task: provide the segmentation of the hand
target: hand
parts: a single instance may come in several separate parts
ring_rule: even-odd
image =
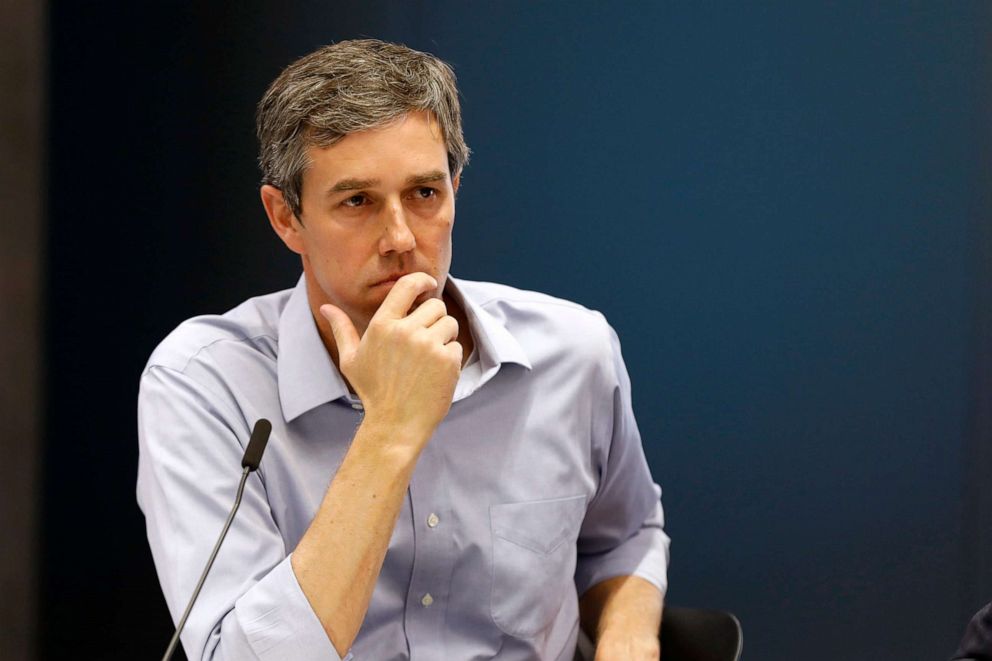
[[[613,633],[608,630],[602,634],[596,645],[595,661],[658,661],[660,657],[660,642],[657,635],[633,634],[627,634],[620,632]]]
[[[437,281],[428,274],[419,272],[405,275],[396,282],[371,320],[361,339],[350,319],[341,309],[329,304],[321,306],[320,311],[329,322],[338,350],[340,369],[363,402],[366,421],[397,427],[405,432],[396,439],[401,442],[413,442],[419,451],[449,410],[462,363],[462,348],[458,341],[458,322],[447,313],[444,301],[430,297],[411,314],[410,310],[418,296],[437,289]]]

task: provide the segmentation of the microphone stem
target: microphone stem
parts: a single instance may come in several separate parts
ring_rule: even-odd
[[[244,467],[234,504],[202,574],[183,615],[171,640],[167,650],[162,658],[162,661],[169,661],[179,642],[180,634],[183,629],[194,604],[216,557],[229,528],[240,505],[247,478],[251,471],[251,467]]]

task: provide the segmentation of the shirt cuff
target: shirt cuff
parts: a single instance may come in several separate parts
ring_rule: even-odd
[[[300,586],[291,566],[291,556],[288,556],[271,570],[262,580],[236,602],[235,611],[240,625],[254,653],[260,661],[280,661],[286,659],[297,661],[351,661],[351,652],[342,659],[335,649]]]
[[[654,585],[665,596],[668,585],[667,573],[670,539],[660,527],[646,526],[641,528],[631,537],[618,546],[606,552],[591,554],[579,554],[576,567],[575,580],[577,592],[580,597],[589,589],[600,582],[614,577],[631,575],[640,577]]]

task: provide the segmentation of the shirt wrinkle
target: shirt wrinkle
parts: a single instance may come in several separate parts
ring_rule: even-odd
[[[207,384],[184,371],[165,365],[159,364],[148,367],[148,371],[159,370],[170,372],[179,375],[185,379],[187,379],[198,387],[209,392],[214,397],[210,401],[210,405],[226,409],[227,413],[231,415],[232,419],[244,421],[247,425],[243,411],[238,410],[230,404],[231,397],[231,393],[219,393]],[[237,436],[237,431],[226,425],[233,435]]]

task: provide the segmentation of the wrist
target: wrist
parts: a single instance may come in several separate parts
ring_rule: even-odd
[[[595,661],[658,661],[661,650],[659,635],[648,635],[643,633],[630,633],[611,630],[607,632],[596,642]]]
[[[651,624],[643,622],[626,622],[618,620],[608,622],[603,622],[599,627],[597,633],[597,641],[601,641],[605,639],[630,639],[634,638],[653,639],[659,635],[659,628]]]
[[[415,463],[422,449],[434,431],[421,429],[410,423],[399,422],[387,416],[381,416],[367,410],[356,436],[357,441],[360,437],[362,445],[381,453],[385,459],[403,463]]]

